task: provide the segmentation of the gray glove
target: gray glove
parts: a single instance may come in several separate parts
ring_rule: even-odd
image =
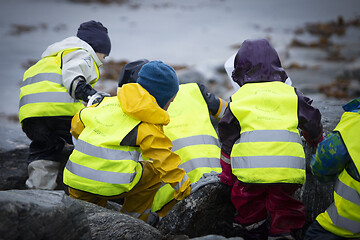
[[[209,172],[211,173],[204,173],[202,177],[196,182],[191,184],[191,194],[196,191],[201,187],[211,183],[220,182],[219,173],[214,171]]]
[[[93,95],[88,97],[89,99],[88,104],[87,102],[87,107],[98,103],[101,102],[104,97],[110,97],[110,94],[103,92],[97,92]]]

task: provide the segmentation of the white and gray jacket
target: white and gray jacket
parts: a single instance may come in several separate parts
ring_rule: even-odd
[[[96,69],[100,67],[102,64],[92,47],[87,43],[79,38],[74,36],[72,36],[51,45],[42,53],[42,58],[49,56],[54,56],[59,52],[65,49],[74,48],[80,48],[63,56],[62,61],[62,81],[63,85],[67,90],[69,92],[70,96],[76,99],[80,99],[87,102],[88,98],[87,97],[96,93],[96,91],[89,85],[98,78],[97,71]],[[80,85],[79,82],[83,82]],[[84,88],[85,84],[87,86]]]

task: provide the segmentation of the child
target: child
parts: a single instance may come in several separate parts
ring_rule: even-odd
[[[310,145],[315,146],[322,138],[322,131],[321,116],[319,110],[311,106],[311,100],[303,95],[296,89],[286,84],[287,75],[282,67],[277,53],[267,40],[263,39],[245,40],[235,57],[232,78],[241,88],[231,97],[231,101],[218,125],[219,137],[222,144],[220,161],[222,168],[220,179],[224,183],[232,186],[231,200],[237,211],[234,221],[244,235],[245,239],[267,239],[268,235],[274,239],[286,238],[291,239],[291,234],[293,230],[301,228],[305,222],[305,209],[304,204],[290,196],[305,182],[305,156],[300,137],[298,127],[302,128],[302,134]],[[269,231],[267,227],[267,213],[270,214],[271,221]]]
[[[174,199],[180,200],[189,195],[191,190],[190,181],[184,170],[178,167],[181,160],[179,156],[171,151],[172,144],[169,138],[164,134],[163,125],[167,125],[170,120],[169,115],[166,111],[179,89],[178,80],[174,69],[160,61],[151,61],[144,65],[141,69],[136,83],[129,83],[122,86],[115,97],[106,97],[97,105],[83,109],[73,117],[72,134],[77,140],[74,151],[70,156],[64,171],[64,182],[69,188],[70,196],[79,199],[94,203],[106,207],[107,200],[114,198],[125,198],[122,207],[123,212],[147,222],[154,196],[162,182],[169,183],[175,192]],[[140,154],[146,159],[151,159],[151,161],[140,161]]]
[[[72,144],[70,130],[71,120],[75,113],[84,106],[80,101],[87,102],[91,97],[101,99],[103,95],[92,88],[99,78],[99,68],[102,64],[102,60],[110,53],[111,45],[107,29],[100,22],[89,21],[81,24],[77,32],[77,36],[72,36],[51,45],[43,52],[41,59],[24,73],[24,77],[20,91],[19,120],[23,130],[31,140],[28,171],[29,177],[26,182],[26,187],[32,189],[55,189],[60,162],[60,155],[65,143]]]
[[[220,151],[218,136],[211,121],[210,114],[218,121],[222,116],[227,105],[227,102],[211,93],[209,93],[204,85],[195,83],[187,83],[179,85],[179,90],[174,100],[171,104],[168,110],[170,118],[170,123],[164,127],[164,133],[169,137],[173,144],[172,151],[179,155],[181,159],[179,167],[184,169],[192,183],[192,192],[204,185],[213,182],[219,181],[218,174],[222,171],[218,158]],[[152,216],[164,217],[177,201],[174,198],[174,191],[169,184],[163,184],[156,194],[154,200],[152,207]],[[127,63],[120,74],[118,86],[136,81],[138,77],[138,73],[142,66],[149,61],[145,59]]]
[[[336,128],[319,145],[315,155],[313,155],[311,162],[311,168],[312,172],[317,179],[322,182],[336,181],[334,192],[334,201],[325,212],[318,215],[316,219],[307,231],[304,239],[309,240],[317,240],[328,239],[332,240],[353,239],[360,239],[360,149],[359,145],[360,119],[360,97],[355,99],[343,106],[345,112]]]

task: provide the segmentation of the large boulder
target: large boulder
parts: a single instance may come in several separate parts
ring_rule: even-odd
[[[119,212],[98,206],[94,204],[70,198],[62,191],[30,190],[10,190],[8,191],[0,191],[0,239],[12,240],[19,239],[34,240],[42,239],[87,240],[91,239],[95,240],[132,239],[162,239],[162,234],[156,229],[140,220]]]
[[[198,237],[212,234],[230,237],[236,235],[232,227],[232,222],[235,210],[231,202],[230,197],[231,188],[219,182],[210,184],[204,186],[193,193],[188,197],[176,204],[168,214],[159,221],[157,228],[165,235],[179,235],[183,234],[192,237]]]
[[[62,192],[58,191],[30,190],[9,190],[9,191],[0,191],[0,238],[9,240],[22,239],[32,240],[45,239],[56,239],[73,240],[82,239],[87,240],[91,238],[90,230],[84,208],[75,201],[67,196]]]
[[[123,214],[118,211],[114,211],[115,208],[113,207],[109,209],[97,206],[97,205],[83,201],[78,201],[84,206],[92,235],[92,240],[99,240],[130,239],[139,239],[160,240],[163,238],[162,234],[155,228],[145,223],[141,220],[137,219],[125,214]]]

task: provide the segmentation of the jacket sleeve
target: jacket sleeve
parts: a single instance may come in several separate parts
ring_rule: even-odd
[[[87,102],[89,101],[90,97],[97,93],[97,91],[91,87],[91,85],[85,81],[82,76],[77,77],[79,78],[74,79],[70,88],[70,94],[73,98]],[[74,91],[73,89],[74,87]]]
[[[316,147],[318,143],[323,140],[323,127],[321,121],[321,114],[319,110],[311,105],[312,101],[311,99],[305,96],[299,91],[295,89],[296,93],[298,96],[298,109],[299,127],[302,131],[302,134],[309,145],[313,147]]]
[[[222,168],[222,171],[220,175],[220,181],[225,184],[230,186],[234,185],[235,182],[237,178],[236,177],[232,172],[230,156],[226,154],[223,152],[221,152],[220,160],[220,164]]]
[[[75,99],[75,91],[80,80],[84,80],[87,84],[97,79],[96,63],[88,52],[84,50],[80,49],[69,53],[62,57],[62,80],[63,84],[71,96]]]
[[[70,132],[75,139],[78,139],[79,136],[83,130],[84,130],[85,126],[81,119],[81,111],[85,109],[83,108],[76,113],[72,119]],[[95,104],[91,106],[88,107],[95,107],[99,104]]]
[[[212,93],[208,92],[207,88],[202,84],[200,84],[198,83],[199,88],[207,105],[211,115],[214,117],[216,118],[214,119],[220,120],[224,114],[225,110],[228,105],[228,103],[224,100]]]
[[[221,151],[226,155],[230,156],[231,151],[234,144],[236,140],[240,138],[240,126],[238,121],[231,111],[229,107],[227,107],[225,111],[224,115],[219,122],[218,126],[219,138],[220,141],[222,145],[221,147]]]
[[[70,132],[75,139],[78,139],[79,136],[84,129],[85,127],[82,121],[81,122],[80,114],[81,110],[79,110],[74,116],[72,119]]]
[[[181,161],[180,157],[176,154],[171,151],[172,145],[171,141],[164,133],[161,125],[156,125],[148,123],[142,122],[138,128],[137,143],[140,147],[144,156],[152,160],[155,168],[160,173],[160,178],[164,183],[168,183],[174,188],[175,192],[175,199],[180,200],[189,195],[191,190],[190,184],[191,184],[190,180],[187,175],[184,169],[178,167]]]
[[[341,139],[341,137],[338,132],[332,132],[321,142],[318,145],[316,153],[312,157],[310,165],[313,174],[319,181],[324,182],[334,181],[336,176],[343,170],[350,161],[350,156],[346,148]]]

